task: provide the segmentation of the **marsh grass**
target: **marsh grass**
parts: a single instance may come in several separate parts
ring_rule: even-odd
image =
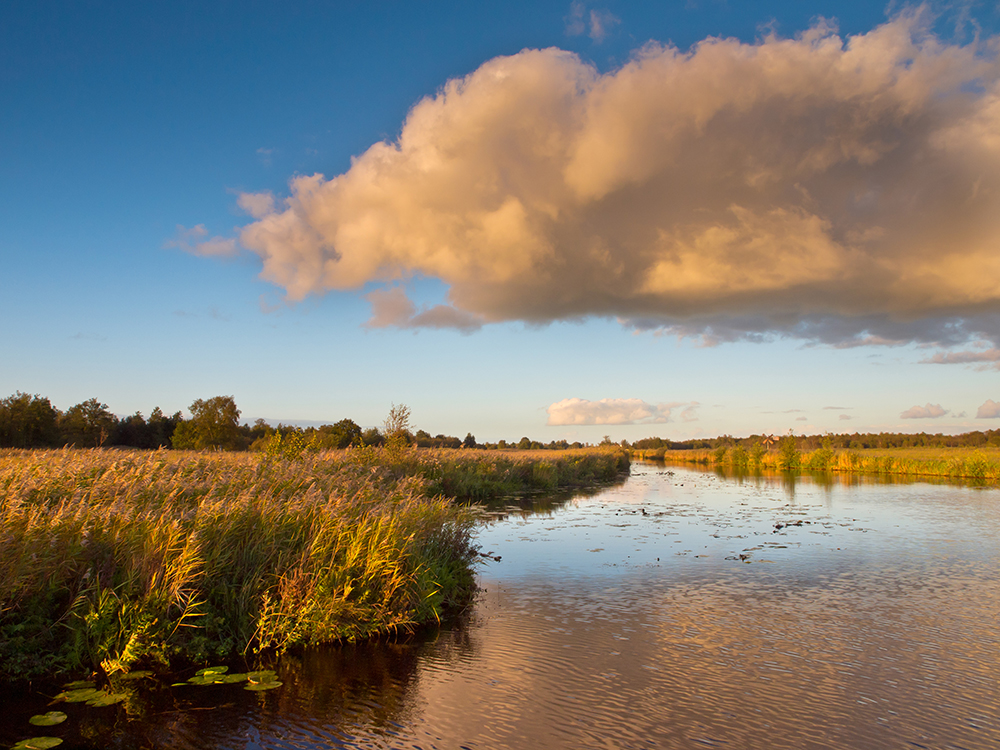
[[[924,476],[976,482],[1000,482],[1000,448],[911,448],[840,450],[824,447],[813,451],[798,454],[798,468],[809,470],[913,477]],[[739,448],[720,455],[717,450],[668,450],[660,449],[637,452],[640,458],[674,463],[713,466],[739,471],[752,470],[778,471],[790,469],[791,453],[776,450],[766,451],[757,446],[748,453],[738,454]]]
[[[628,457],[622,451],[538,456],[479,451],[437,451],[371,447],[319,453],[294,448],[262,454],[84,450],[0,451],[0,676],[9,677],[96,670],[110,675],[126,672],[138,664],[161,665],[371,636],[438,620],[450,610],[466,605],[475,589],[474,565],[480,556],[471,538],[478,511],[451,499],[481,499],[611,479],[628,469]]]

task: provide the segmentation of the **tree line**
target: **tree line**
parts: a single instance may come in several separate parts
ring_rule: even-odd
[[[157,406],[146,417],[140,412],[121,418],[110,412],[107,404],[94,397],[61,412],[46,397],[18,392],[0,401],[0,448],[36,448],[69,446],[83,448],[108,447],[240,450],[263,450],[275,436],[300,438],[316,449],[340,449],[355,445],[384,445],[389,438],[407,445],[429,448],[567,449],[585,447],[581,442],[553,441],[545,444],[523,437],[517,442],[479,443],[471,432],[463,438],[410,429],[408,407],[394,405],[382,429],[375,427],[363,429],[354,421],[346,418],[332,424],[304,428],[291,425],[272,426],[260,418],[252,425],[240,423],[240,412],[232,395],[195,400],[189,407],[190,418],[185,419],[179,410],[168,416]]]
[[[803,453],[824,447],[855,450],[873,449],[928,447],[958,447],[979,448],[989,446],[1000,446],[1000,430],[971,431],[955,435],[919,433],[854,433],[811,435],[784,435],[781,439],[791,438],[796,449]],[[755,435],[739,439],[728,434],[712,438],[681,441],[673,441],[657,437],[646,438],[632,442],[622,441],[623,447],[646,450],[663,448],[670,450],[709,449],[740,447],[748,450],[756,444],[775,441],[775,436]]]

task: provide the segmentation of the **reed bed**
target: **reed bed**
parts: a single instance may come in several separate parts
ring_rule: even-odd
[[[803,470],[915,477],[922,476],[981,482],[1000,482],[1000,450],[993,448],[980,449],[960,448],[911,448],[844,450],[824,448],[802,453],[787,451],[728,447],[714,450],[669,450],[661,449],[632,452],[635,456],[643,460],[656,460],[671,463],[718,467],[738,471],[774,471]]]
[[[628,456],[620,451],[534,456],[484,451],[429,451],[392,447],[311,453],[292,443],[262,454],[80,450],[0,451],[0,676],[7,678],[85,671],[125,672],[137,665],[165,665],[370,636],[436,621],[449,611],[466,605],[475,591],[474,564],[480,558],[472,537],[478,511],[452,498],[477,500],[610,479],[628,469]]]

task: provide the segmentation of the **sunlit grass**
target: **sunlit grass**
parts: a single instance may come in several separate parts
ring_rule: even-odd
[[[475,589],[473,564],[479,559],[472,537],[477,511],[450,498],[480,499],[611,479],[629,466],[622,451],[531,456],[498,452],[362,448],[322,453],[298,452],[292,461],[280,455],[82,450],[0,451],[0,674],[6,677],[71,670],[121,672],[140,662],[161,664],[364,637],[438,620],[450,609],[465,606]]]
[[[823,448],[796,455],[799,469],[851,473],[938,477],[960,480],[989,481],[1000,481],[1000,448],[934,447],[863,449],[837,449]],[[720,467],[728,469],[777,471],[785,469],[782,454],[776,450],[754,452],[730,448],[726,450],[670,450],[660,449],[635,452],[639,458],[673,463]]]

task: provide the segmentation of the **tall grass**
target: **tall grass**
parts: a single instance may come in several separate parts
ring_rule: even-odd
[[[418,451],[397,447],[311,453],[294,444],[258,454],[81,450],[0,451],[0,676],[10,677],[78,670],[126,671],[138,663],[161,664],[370,636],[437,620],[451,608],[464,606],[475,590],[473,563],[479,558],[472,537],[477,511],[452,502],[452,497],[480,499],[608,479],[629,467],[624,452],[533,457],[474,451]]]
[[[823,471],[915,477],[921,476],[989,482],[1000,482],[1000,452],[963,448],[946,448],[837,450],[827,447],[792,455],[791,451],[765,450],[756,445],[749,453],[739,448],[727,450],[669,450],[661,449],[633,452],[641,459],[716,467],[737,471],[783,471],[798,468],[813,471]]]

